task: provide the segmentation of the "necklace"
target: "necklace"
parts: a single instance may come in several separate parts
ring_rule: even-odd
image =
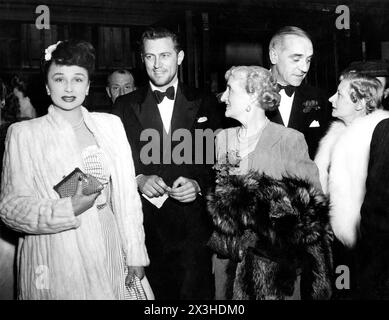
[[[242,127],[238,127],[237,130],[237,137],[239,141],[249,140],[253,139],[257,139],[262,133],[262,132],[266,126],[270,121],[267,117],[263,125],[259,128],[257,132],[250,136],[246,135],[247,136],[242,136]]]
[[[76,125],[72,125],[73,130],[77,130],[81,128],[83,126],[84,122],[83,116],[80,121]]]

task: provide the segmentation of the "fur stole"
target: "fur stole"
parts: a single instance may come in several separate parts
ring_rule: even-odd
[[[216,229],[209,242],[210,247],[218,253],[238,262],[233,288],[233,299],[284,299],[288,296],[292,295],[297,274],[297,270],[302,270],[301,276],[303,285],[301,290],[303,298],[320,299],[329,298],[331,294],[331,286],[330,277],[332,268],[331,249],[332,234],[329,223],[328,210],[328,205],[326,197],[315,189],[306,181],[295,178],[285,178],[278,180],[256,172],[251,172],[245,175],[230,176],[228,180],[221,184],[217,185],[215,191],[208,196],[208,207]]]
[[[326,135],[320,143],[318,152],[315,161],[318,167],[323,190],[329,194],[330,200],[330,216],[331,224],[335,235],[345,246],[352,247],[355,245],[357,237],[360,219],[360,209],[364,199],[365,193],[365,187],[369,158],[371,137],[375,127],[382,120],[389,117],[389,111],[378,110],[368,115],[357,119],[353,123],[346,127],[342,122],[337,121],[333,123]]]

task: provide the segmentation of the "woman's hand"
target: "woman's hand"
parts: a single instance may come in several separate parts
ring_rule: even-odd
[[[136,275],[140,280],[143,279],[144,275],[145,275],[144,271],[144,267],[138,266],[128,266],[128,272],[125,282],[126,280],[126,284],[129,285],[133,276]]]
[[[97,197],[101,194],[101,191],[94,193],[90,195],[84,195],[82,191],[82,180],[83,179],[79,180],[77,188],[76,193],[72,198],[71,196],[72,205],[75,216],[79,215],[93,206]]]

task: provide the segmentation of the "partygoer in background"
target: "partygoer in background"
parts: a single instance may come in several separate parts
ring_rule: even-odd
[[[313,54],[313,46],[309,35],[303,30],[297,27],[291,26],[286,26],[279,30],[272,38],[269,44],[269,55],[271,63],[271,72],[276,79],[279,85],[281,97],[280,107],[273,111],[268,111],[267,115],[270,120],[275,122],[297,130],[304,134],[309,150],[310,157],[313,159],[317,149],[318,143],[328,127],[331,112],[324,94],[317,88],[304,84],[303,82],[309,70]]]
[[[19,106],[19,110],[18,117],[21,119],[31,119],[36,117],[36,111],[32,104],[30,99],[28,95],[28,82],[19,75],[14,75],[11,80],[11,87],[15,96],[18,100]]]
[[[107,94],[113,103],[115,103],[115,100],[120,96],[131,92],[136,89],[134,81],[134,77],[130,71],[121,69],[113,72],[108,76],[106,90]]]
[[[42,66],[46,79],[46,89],[52,100],[52,104],[45,116],[11,125],[7,134],[0,202],[0,216],[7,226],[24,234],[19,239],[18,258],[18,299],[127,299],[127,286],[135,274],[140,278],[144,277],[143,267],[149,262],[144,240],[143,219],[141,204],[137,190],[131,151],[120,119],[112,115],[99,113],[89,113],[82,105],[88,93],[95,60],[94,48],[87,42],[63,41],[47,48]],[[78,182],[77,191],[74,196],[61,198],[52,187],[57,184],[77,167],[98,179],[104,186],[104,190],[84,196],[82,182]],[[148,281],[142,281],[145,287]]]
[[[385,110],[389,110],[389,62],[382,60],[371,60],[367,61],[356,61],[351,63],[349,67],[344,72],[349,72],[353,71],[375,77],[381,82],[383,89],[382,93],[383,97],[382,101],[382,105]]]
[[[233,174],[243,175],[253,170],[279,180],[284,176],[298,177],[307,181],[320,190],[320,184],[318,170],[313,161],[309,158],[307,146],[303,134],[293,129],[271,122],[266,116],[266,111],[274,111],[278,106],[280,99],[277,86],[270,72],[262,67],[252,66],[241,66],[232,68],[226,72],[227,88],[220,99],[227,104],[225,116],[236,119],[242,126],[222,130],[216,137],[216,144],[217,162],[225,161],[226,155],[237,153],[239,160],[238,167],[233,170]],[[215,258],[216,295],[217,299],[231,298],[228,293],[232,284],[231,281],[227,281],[227,269],[231,269],[230,260],[221,258],[223,253],[219,251],[219,258]],[[300,280],[304,277],[304,273],[296,278],[298,270],[294,269],[294,275],[296,282],[289,298],[294,299],[300,299],[302,295],[300,291]],[[229,258],[229,253],[227,249],[224,258]]]
[[[355,252],[354,248],[357,241],[361,207],[365,194],[365,188],[369,157],[370,144],[373,131],[378,122],[389,117],[389,111],[377,110],[381,108],[382,86],[378,79],[351,71],[343,74],[337,92],[329,99],[333,107],[332,116],[339,119],[333,123],[325,136],[321,141],[315,160],[319,170],[323,191],[329,195],[331,208],[330,212],[332,228],[336,237],[340,242],[334,242],[334,257],[335,265],[344,264],[350,266],[351,272],[352,289],[355,289]]]
[[[360,233],[358,241],[356,258],[357,274],[356,284],[358,289],[357,298],[362,299],[389,299],[389,193],[389,119],[385,119],[380,122],[374,130],[371,141],[369,161],[366,182],[366,191],[361,210]]]
[[[16,233],[5,226],[0,219],[0,275],[1,273],[0,282],[0,300],[11,300],[15,298],[15,250],[18,237]],[[3,111],[9,102],[9,93],[5,84],[0,77],[0,115],[3,115]],[[4,149],[4,144],[5,136],[8,126],[6,120],[3,124],[3,118],[1,117],[0,136],[0,159],[3,159]],[[0,177],[1,173],[2,165],[0,165]]]
[[[187,132],[195,138],[195,130],[200,131],[208,129],[211,133],[221,126],[222,115],[219,111],[216,98],[180,83],[178,79],[178,69],[184,58],[184,52],[180,46],[179,38],[176,34],[164,28],[148,28],[141,37],[142,58],[149,78],[149,84],[131,93],[118,98],[114,106],[115,112],[122,120],[133,152],[139,192],[142,194],[142,201],[145,218],[146,245],[150,256],[151,264],[146,270],[157,299],[213,299],[213,280],[211,266],[211,253],[206,244],[212,230],[211,220],[206,211],[205,196],[208,188],[214,181],[211,161],[207,160],[207,151],[198,148],[199,138],[188,145],[191,153],[184,156],[191,161],[178,159],[174,151],[181,142],[173,139],[178,133]],[[151,160],[144,151],[149,149],[149,140],[143,138],[145,133],[155,133],[156,138],[152,152],[158,159]],[[202,138],[203,146],[214,148],[213,135],[210,142]]]

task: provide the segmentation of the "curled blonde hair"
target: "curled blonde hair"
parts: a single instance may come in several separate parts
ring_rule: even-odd
[[[251,95],[256,95],[256,105],[260,107],[266,111],[272,111],[276,109],[279,105],[280,101],[280,96],[278,90],[277,84],[270,71],[262,67],[256,66],[233,66],[225,73],[225,78],[228,82],[228,79],[238,73],[244,77],[239,77],[239,78],[243,88],[245,88],[246,92]]]
[[[381,108],[382,95],[383,91],[383,87],[380,81],[374,77],[354,71],[349,71],[342,74],[340,79],[347,81],[349,84],[349,93],[351,101],[354,103],[361,101],[365,101],[365,109],[367,114],[371,113],[377,109]]]

